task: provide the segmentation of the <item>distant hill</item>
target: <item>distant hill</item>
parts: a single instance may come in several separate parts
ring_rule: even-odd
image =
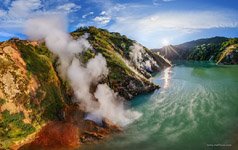
[[[172,61],[177,60],[187,60],[208,61],[212,61],[220,63],[231,64],[237,64],[238,62],[238,55],[237,50],[238,38],[215,37],[214,37],[210,38],[202,39],[192,41],[177,45],[171,45],[163,47],[159,49],[155,49],[152,51],[155,51],[162,55],[166,58]]]

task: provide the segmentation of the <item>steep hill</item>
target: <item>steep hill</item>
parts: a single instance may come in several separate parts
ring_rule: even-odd
[[[74,94],[67,81],[60,78],[57,71],[57,62],[58,58],[49,51],[43,42],[32,42],[24,40],[13,39],[0,43],[0,62],[1,66],[0,71],[0,142],[0,148],[19,148],[22,144],[32,142],[22,148],[24,149],[33,149],[39,146],[74,146],[83,143],[91,142],[101,139],[112,132],[120,130],[117,126],[111,124],[109,120],[105,120],[102,127],[89,120],[84,120],[85,114],[78,105],[73,103],[71,99],[73,98]],[[111,33],[105,30],[93,27],[81,28],[71,34],[76,39],[86,33],[90,34],[88,39],[93,48],[77,56],[79,60],[80,58],[85,65],[89,59],[94,57],[99,51],[106,59],[109,70],[108,78],[102,80],[101,83],[106,83],[122,97],[128,100],[137,95],[144,92],[151,92],[159,87],[150,82],[151,73],[159,71],[165,67],[170,66],[170,63],[159,55],[152,52],[146,48],[125,36],[122,36],[118,33]]]
[[[94,51],[88,51],[84,54],[83,58],[85,62],[89,59],[94,56],[95,53],[100,52],[106,58],[107,64],[109,68],[109,76],[107,81],[110,87],[124,97],[130,99],[134,96],[138,94],[146,91],[150,91],[156,88],[148,79],[151,77],[151,73],[160,71],[165,67],[171,66],[170,65],[169,61],[163,58],[159,55],[150,51],[150,50],[143,46],[128,38],[117,33],[111,33],[106,30],[102,29],[98,29],[94,27],[89,27],[85,28],[81,28],[71,33],[73,37],[77,38],[85,33],[91,33],[88,39],[93,48]]]
[[[238,40],[237,38],[233,38],[217,37],[212,37],[214,38],[201,39],[189,42],[184,43],[179,45],[172,45],[164,47],[163,48],[154,50],[155,51],[159,52],[159,54],[163,55],[170,60],[176,60],[180,59],[187,60],[211,61],[228,64],[236,64],[238,63],[237,54],[238,56],[237,48]]]
[[[65,91],[61,82],[53,66],[51,59],[50,60],[51,55],[46,48],[33,42],[23,41],[15,39],[1,43],[0,46],[0,62],[1,66],[0,71],[0,97],[1,101],[0,106],[0,146],[6,148],[14,143],[14,142],[23,140],[30,135],[34,133],[44,124],[49,120],[60,119],[60,113],[64,106],[67,98],[64,92]]]

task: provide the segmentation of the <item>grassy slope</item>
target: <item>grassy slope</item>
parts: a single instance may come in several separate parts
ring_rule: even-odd
[[[76,38],[77,38],[85,33],[90,33],[89,41],[93,48],[97,52],[102,53],[103,55],[106,59],[109,67],[112,69],[109,74],[110,78],[119,80],[122,79],[123,75],[130,74],[130,75],[134,75],[132,71],[128,68],[124,62],[122,62],[120,58],[116,55],[115,51],[123,56],[130,58],[129,57],[129,47],[133,44],[133,40],[128,39],[124,36],[121,36],[116,33],[115,34],[111,34],[105,30],[92,27],[90,28],[84,28],[77,30],[71,34]],[[87,57],[88,60],[91,57]],[[122,44],[124,48],[125,47],[123,50],[122,46]]]
[[[238,47],[238,38],[232,38],[225,42],[223,42],[221,47],[219,53],[216,55],[215,60],[217,63],[223,62],[231,64],[232,63],[236,63],[237,65],[238,61],[238,51],[237,53]],[[225,57],[228,55],[230,54],[234,55],[232,56],[234,57],[229,59]]]
[[[85,33],[90,33],[89,41],[93,48],[96,53],[98,52],[101,53],[106,58],[108,67],[109,67],[109,74],[107,82],[111,88],[112,88],[122,96],[129,99],[138,94],[143,92],[150,91],[156,88],[156,86],[149,82],[146,78],[142,78],[131,69],[122,59],[123,58],[129,60],[130,60],[129,54],[130,52],[130,48],[128,47],[132,46],[135,41],[129,39],[125,36],[123,36],[118,33],[111,33],[106,30],[93,27],[89,27],[87,28],[81,28],[71,33],[74,38],[76,39]],[[131,83],[135,84],[138,88],[132,88],[128,86]],[[86,54],[89,56],[93,56],[93,54],[90,55]],[[87,57],[88,60],[91,57]]]
[[[25,61],[27,65],[27,69],[29,73],[30,74],[35,75],[38,80],[40,84],[40,88],[38,90],[36,94],[36,97],[41,100],[40,104],[44,109],[42,114],[42,109],[39,109],[37,113],[41,113],[45,120],[46,119],[57,119],[57,115],[56,114],[63,108],[65,95],[63,93],[63,88],[61,84],[57,74],[53,66],[53,62],[51,58],[51,53],[43,46],[42,45],[38,47],[38,46],[34,47],[31,45],[26,45],[21,42],[17,42],[16,44],[18,48],[22,55],[22,57]],[[28,106],[34,109],[35,109],[35,105]],[[43,94],[43,92],[46,92],[46,95]]]

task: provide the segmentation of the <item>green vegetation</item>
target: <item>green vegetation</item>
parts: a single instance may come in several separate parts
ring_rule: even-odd
[[[86,51],[80,55],[80,58],[84,64],[88,62],[88,60],[94,57],[95,57],[95,53],[91,50],[90,49]]]
[[[221,44],[215,44],[211,43],[213,44],[205,44],[199,45],[194,47],[191,53],[189,54],[188,59],[191,60],[208,60],[210,59],[212,55],[217,55],[219,53],[220,45]]]
[[[238,44],[233,44],[228,46],[221,52],[220,52],[216,59],[217,59],[217,64],[223,61],[225,61],[225,63],[227,63],[232,64],[232,63],[236,64],[238,61]]]
[[[46,43],[40,43],[39,46],[35,46],[34,48],[36,53],[40,55],[47,56],[48,58],[52,58],[53,54],[49,51],[45,44]]]
[[[109,32],[104,29],[100,29],[93,27],[82,27],[71,33],[75,40],[86,33],[89,33],[90,35],[88,39],[94,50],[90,52],[95,54],[100,53],[106,58],[108,69],[109,67],[109,74],[107,78],[102,82],[106,82],[114,91],[119,93],[120,95],[129,100],[134,96],[146,91],[150,91],[159,87],[156,86],[145,79],[147,76],[145,77],[146,70],[141,70],[135,67],[137,71],[144,75],[143,77],[134,72],[134,70],[126,63],[132,61],[130,57],[130,52],[131,52],[130,48],[136,41],[129,39],[125,36],[115,32]],[[162,69],[165,65],[166,66],[167,62],[159,60],[165,60],[161,56],[157,55],[150,56],[152,55],[148,49],[144,48],[145,52],[147,53],[147,57],[143,56],[145,59],[149,56],[156,60]],[[93,56],[92,54],[88,55],[87,60]],[[87,61],[83,61],[84,63]]]
[[[214,60],[219,63],[220,62],[228,55],[232,53],[233,53],[234,50],[236,50],[236,46],[235,46],[238,42],[238,39],[236,38],[232,38],[234,39],[228,39],[230,40],[221,43],[217,42],[219,43],[204,44],[200,45],[194,47],[191,53],[189,54],[188,59],[191,60],[209,60],[212,56],[216,59]],[[229,63],[233,60],[229,59],[225,60],[223,60]],[[234,55],[233,58],[236,58],[236,54],[234,53],[235,57]],[[232,46],[233,44],[234,46]]]
[[[42,46],[33,47],[32,45],[26,45],[22,42],[17,42],[16,44],[21,53],[22,57],[26,63],[29,74],[32,75],[36,76],[39,81],[41,85],[37,92],[36,97],[39,101],[40,99],[40,104],[30,103],[29,107],[35,110],[35,115],[43,114],[42,115],[42,117],[47,120],[50,119],[57,119],[58,114],[59,112],[63,107],[64,103],[63,99],[64,97],[61,91],[60,83],[56,73],[52,64],[53,60],[50,58],[48,58],[52,55],[49,51],[44,45]],[[42,109],[44,110],[42,114]]]
[[[215,38],[202,39],[185,43],[179,45],[173,46],[172,46],[174,50],[176,50],[179,54],[178,56],[174,53],[169,52],[169,54],[166,54],[166,52],[164,48],[160,49],[160,51],[159,51],[162,55],[166,55],[167,58],[171,60],[182,59],[192,60],[201,61],[208,61],[208,60],[220,63],[221,62],[227,64],[237,64],[238,62],[238,52],[237,50],[238,38],[233,38],[217,37],[213,37]]]
[[[89,39],[88,39],[93,48],[96,52],[100,52],[106,58],[108,67],[109,67],[109,77],[110,81],[114,82],[118,82],[123,80],[123,76],[124,77],[128,75],[131,76],[135,75],[133,73],[122,60],[118,55],[121,54],[123,58],[124,57],[129,57],[129,47],[135,42],[131,40],[126,37],[127,36],[122,36],[118,33],[111,33],[104,29],[100,29],[93,27],[84,27],[80,28],[74,32],[72,32],[72,36],[75,38],[79,37],[85,33],[89,33],[90,35]],[[89,52],[85,52],[83,62],[87,62],[90,58],[94,57],[95,54],[92,54],[92,51],[87,51]]]
[[[8,110],[6,110],[0,113],[0,147],[8,148],[15,142],[23,139],[30,134],[35,132],[41,125],[50,120],[57,120],[61,118],[61,112],[65,104],[66,104],[64,100],[68,100],[66,88],[66,83],[62,84],[62,81],[60,80],[54,67],[55,61],[53,58],[53,54],[47,49],[44,43],[37,46],[34,46],[26,41],[16,40],[11,40],[5,44],[5,46],[10,45],[17,48],[26,64],[27,78],[24,78],[23,76],[15,74],[16,73],[10,69],[17,67],[14,63],[9,65],[11,65],[14,67],[5,67],[5,71],[6,70],[10,71],[13,76],[15,81],[20,82],[20,93],[17,93],[14,101],[13,102],[16,106],[19,105],[24,106],[26,110],[30,110],[28,119],[31,121],[31,124],[24,123],[23,121],[25,117],[23,112],[11,114]],[[34,95],[30,95],[26,94],[27,86],[32,78],[36,79],[37,88]],[[0,99],[0,106],[9,101],[8,99]]]
[[[0,128],[0,137],[1,141],[0,144],[1,146],[1,143],[3,148],[7,148],[12,141],[16,140],[20,140],[24,138],[35,131],[35,128],[30,124],[23,123],[24,115],[21,111],[21,113],[10,114],[10,112],[6,110],[1,113]]]
[[[93,47],[93,48],[97,50],[94,46],[102,47],[107,48],[110,50],[113,50],[126,57],[130,56],[129,55],[129,47],[132,46],[135,41],[132,40],[127,38],[126,36],[116,32],[108,32],[108,31],[104,29],[100,29],[93,27],[82,27],[76,30],[77,31],[72,32],[72,35],[76,38],[84,34],[85,33],[90,33],[90,35],[89,40]]]

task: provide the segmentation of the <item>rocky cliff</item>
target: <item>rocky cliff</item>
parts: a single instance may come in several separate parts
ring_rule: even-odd
[[[0,65],[1,63],[0,73],[0,147],[5,149],[10,147],[16,149],[26,143],[31,143],[22,147],[24,149],[31,149],[40,146],[48,146],[52,147],[57,146],[75,146],[80,144],[99,140],[111,133],[121,130],[110,122],[110,120],[105,120],[102,127],[89,120],[84,120],[84,112],[80,110],[79,106],[71,101],[73,94],[72,90],[67,81],[61,79],[56,70],[58,58],[49,51],[43,42],[37,41],[30,41],[15,39],[0,43]],[[152,91],[159,87],[150,82],[151,73],[159,71],[165,67],[170,66],[170,63],[159,55],[152,52],[146,48],[132,40],[117,33],[111,33],[105,30],[91,27],[81,28],[70,34],[76,39],[85,33],[91,34],[88,39],[93,48],[81,54],[77,57],[85,63],[90,59],[94,57],[97,52],[100,52],[106,59],[109,70],[109,74],[107,78],[100,81],[107,84],[122,97],[126,100],[129,100],[140,93]]]
[[[1,120],[0,123],[0,141],[1,147],[5,148],[13,144],[13,142],[23,140],[30,135],[34,133],[44,124],[49,120],[59,119],[61,109],[64,107],[66,98],[64,92],[63,87],[50,59],[51,55],[45,47],[42,47],[35,42],[31,42],[14,39],[14,40],[7,41],[0,44],[0,62],[1,66],[0,71],[0,96],[1,100],[0,109],[1,114],[0,115]]]

